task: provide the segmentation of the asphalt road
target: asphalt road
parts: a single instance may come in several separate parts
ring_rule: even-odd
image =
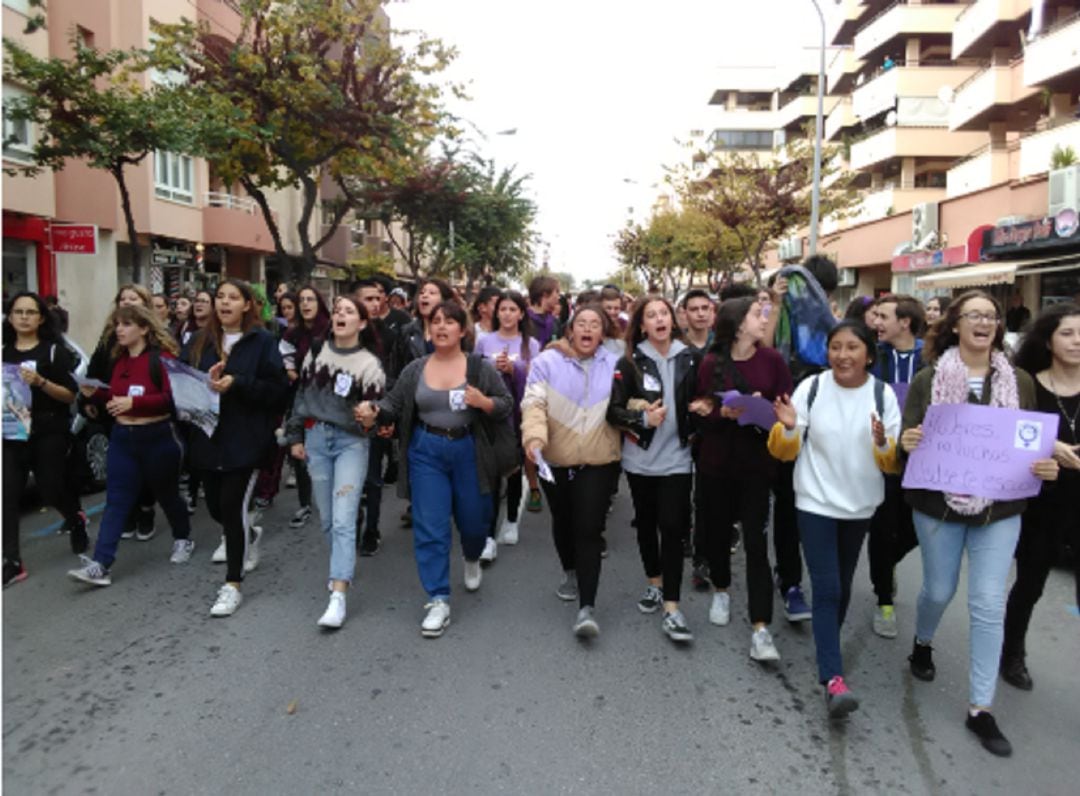
[[[296,492],[284,491],[266,517],[261,566],[245,582],[245,602],[232,618],[212,619],[208,612],[224,570],[208,560],[219,537],[202,508],[194,519],[198,549],[189,565],[169,565],[170,537],[161,530],[151,542],[124,541],[111,588],[91,589],[63,576],[74,563],[64,536],[32,535],[57,519],[52,513],[26,515],[22,534],[30,579],[3,591],[3,786],[10,794],[531,793],[1028,793],[1076,793],[1080,734],[1080,621],[1067,610],[1072,585],[1064,572],[1055,572],[1033,621],[1028,660],[1037,688],[1026,694],[1001,683],[995,712],[1016,750],[1012,759],[995,759],[963,728],[967,690],[967,615],[963,591],[948,611],[936,643],[937,681],[913,681],[906,668],[921,568],[916,554],[898,568],[900,640],[881,640],[870,631],[873,602],[864,561],[843,642],[848,679],[863,705],[845,724],[829,724],[816,680],[809,623],[790,627],[779,613],[772,630],[783,660],[769,669],[749,660],[742,554],[737,555],[732,624],[724,629],[707,624],[708,596],[689,592],[683,607],[697,639],[677,648],[660,631],[658,615],[644,616],[634,606],[643,584],[625,483],[609,523],[610,556],[604,564],[597,611],[602,633],[593,643],[580,642],[569,631],[576,609],[553,595],[561,577],[545,514],[524,514],[521,544],[501,550],[477,594],[465,594],[455,553],[452,625],[440,640],[425,640],[418,634],[424,599],[413,563],[410,534],[396,523],[402,507],[389,486],[384,492],[384,545],[377,557],[361,559],[344,629],[325,633],[314,624],[325,607],[328,549],[314,521],[301,531],[287,528]]]

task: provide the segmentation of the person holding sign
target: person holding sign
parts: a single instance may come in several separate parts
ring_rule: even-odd
[[[780,396],[774,404],[778,421],[769,435],[768,451],[781,460],[795,460],[794,481],[798,526],[813,589],[812,624],[820,682],[825,686],[826,704],[830,717],[840,717],[856,709],[859,703],[844,681],[839,633],[849,605],[852,581],[873,513],[884,498],[883,472],[897,472],[896,440],[901,426],[900,411],[894,393],[870,373],[876,358],[876,339],[862,321],[844,320],[830,331],[825,342],[830,369],[802,381],[791,398]]]
[[[944,612],[956,592],[965,549],[968,556],[968,597],[970,624],[969,712],[965,723],[990,753],[1009,756],[1013,750],[991,713],[1002,646],[1006,582],[1019,536],[1024,499],[1003,500],[924,489],[908,489],[905,496],[912,509],[923,561],[923,584],[918,599],[915,640],[909,661],[912,675],[927,682],[935,678],[931,643]],[[1034,383],[1026,372],[1013,368],[1003,352],[1004,329],[1001,308],[995,299],[980,291],[970,291],[958,297],[929,334],[924,351],[933,367],[924,369],[914,379],[905,405],[901,441],[904,452],[916,451],[923,439],[922,424],[929,405],[974,403],[1008,409],[1035,409]],[[1044,480],[1055,480],[1059,465],[1052,459],[1039,459],[1031,465],[1032,474]]]
[[[31,291],[15,294],[3,324],[3,360],[5,371],[14,371],[11,376],[29,387],[30,407],[20,407],[22,432],[16,438],[3,440],[3,587],[25,580],[27,576],[20,549],[20,502],[29,474],[32,470],[46,503],[58,509],[71,529],[71,549],[76,554],[84,553],[88,545],[85,516],[81,515],[76,492],[64,484],[65,460],[70,443],[71,404],[75,401],[74,360],[56,327],[56,320],[41,297]],[[25,435],[25,408],[29,410],[29,436]]]
[[[741,522],[746,554],[746,576],[749,616],[753,630],[749,655],[756,661],[777,661],[780,657],[769,631],[773,607],[773,584],[769,561],[766,528],[769,517],[769,495],[777,464],[767,451],[767,433],[756,425],[740,425],[738,421],[744,410],[722,405],[720,395],[731,390],[773,401],[792,392],[792,377],[783,356],[773,348],[762,346],[767,334],[768,319],[759,298],[752,296],[728,300],[721,305],[716,322],[715,340],[698,373],[696,395],[703,396],[689,405],[701,418],[697,461],[698,475],[697,493],[703,504],[703,520],[710,577],[714,590],[708,621],[722,627],[730,622],[731,538],[733,523]]]
[[[693,637],[679,606],[683,564],[683,535],[691,523],[690,504],[693,464],[690,442],[694,430],[689,406],[695,394],[698,357],[694,350],[682,342],[672,305],[663,297],[651,296],[639,300],[633,310],[626,334],[627,356],[618,359],[607,412],[607,421],[624,432],[622,467],[627,476],[637,520],[637,542],[647,581],[645,591],[637,606],[644,613],[654,613],[663,606],[661,629],[674,642],[690,642]]]
[[[275,337],[262,326],[250,285],[234,278],[221,281],[216,292],[214,313],[205,328],[194,338],[189,355],[191,364],[209,375],[209,388],[220,395],[219,423],[210,438],[196,427],[192,427],[192,462],[201,471],[210,515],[223,527],[226,551],[226,577],[210,612],[215,618],[233,615],[242,601],[240,586],[245,573],[257,566],[260,530],[248,528],[247,502],[254,485],[256,470],[274,440],[274,429],[287,397],[288,383]]]
[[[360,302],[348,296],[339,296],[334,305],[329,339],[313,343],[300,366],[295,399],[286,426],[286,440],[295,459],[307,462],[322,529],[331,546],[330,573],[331,596],[328,607],[318,621],[320,627],[335,629],[343,626],[346,610],[345,595],[355,575],[356,547],[356,520],[367,472],[369,457],[369,438],[354,417],[353,408],[361,401],[381,398],[386,378],[376,353],[378,343],[366,310]]]
[[[476,591],[481,585],[480,557],[486,541],[493,501],[490,494],[498,489],[499,467],[486,423],[504,422],[511,412],[513,401],[497,371],[480,356],[467,356],[462,347],[470,329],[466,313],[455,300],[438,303],[430,313],[426,325],[435,352],[412,361],[399,376],[390,392],[379,402],[364,401],[355,408],[355,419],[368,429],[377,421],[387,434],[397,424],[402,447],[407,453],[408,466],[397,482],[399,496],[411,498],[415,556],[421,582],[429,598],[420,632],[427,638],[440,637],[450,622],[450,552],[452,540],[451,517],[459,529],[464,558],[464,584],[467,591]]]
[[[1038,411],[1060,415],[1054,455],[1060,467],[1058,483],[1045,483],[1039,495],[1029,501],[1023,520],[1016,556],[1016,579],[1009,594],[1004,624],[1004,637],[1000,668],[1002,679],[1021,690],[1031,690],[1034,684],[1025,664],[1027,631],[1034,608],[1040,598],[1061,541],[1070,541],[1074,551],[1080,551],[1080,513],[1077,509],[1077,496],[1080,492],[1080,306],[1069,303],[1054,305],[1044,310],[1031,325],[1015,358],[1015,366],[1033,376]],[[1077,599],[1080,604],[1080,556],[1073,556]]]
[[[81,387],[82,394],[97,407],[99,414],[108,413],[115,421],[110,434],[106,506],[92,557],[83,556],[83,567],[67,572],[71,578],[99,587],[112,585],[111,570],[128,518],[147,487],[152,499],[161,505],[173,529],[174,541],[170,561],[176,564],[187,563],[196,545],[190,538],[190,517],[179,491],[179,479],[184,459],[184,451],[172,419],[173,403],[168,372],[160,360],[177,355],[178,346],[157,313],[138,305],[123,305],[114,311],[116,350],[112,356],[115,362],[108,388]]]
[[[579,610],[572,629],[579,638],[591,638],[600,634],[594,611],[601,566],[601,535],[612,490],[619,474],[620,434],[606,419],[617,358],[602,345],[610,320],[598,303],[578,307],[568,324],[569,353],[556,346],[540,354],[532,364],[522,404],[522,435],[526,456],[535,464],[544,459],[551,467],[554,482],[542,481],[551,512],[553,540],[566,577],[555,593],[566,602],[579,601]]]

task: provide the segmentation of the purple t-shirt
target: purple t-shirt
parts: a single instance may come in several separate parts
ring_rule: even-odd
[[[520,335],[510,339],[503,338],[498,332],[492,332],[484,335],[477,340],[475,347],[475,352],[481,354],[492,361],[505,350],[514,363],[521,358],[521,349],[522,339]],[[529,345],[530,361],[540,353],[540,347],[536,339],[530,338]]]

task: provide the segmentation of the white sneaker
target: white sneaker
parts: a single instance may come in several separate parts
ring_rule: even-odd
[[[220,543],[213,553],[211,559],[211,563],[226,563],[227,559],[226,542],[223,534]]]
[[[242,595],[240,591],[230,584],[225,584],[219,591],[215,602],[210,611],[211,616],[218,617],[230,616],[236,611],[242,601]]]
[[[263,534],[263,530],[261,526],[252,526],[251,530],[254,537],[249,543],[247,547],[247,556],[244,565],[244,569],[245,573],[249,573],[255,570],[259,563],[259,543]]]
[[[444,598],[437,598],[424,606],[427,613],[421,624],[421,634],[427,638],[436,638],[442,635],[445,629],[450,623],[450,606]]]
[[[497,557],[497,547],[496,540],[490,537],[486,540],[484,549],[480,556],[480,561],[484,563],[491,563],[495,561]]]
[[[464,584],[467,591],[474,592],[480,588],[482,576],[480,561],[470,562],[466,560],[464,563]]]
[[[346,598],[344,592],[334,591],[330,595],[328,607],[317,623],[320,627],[336,629],[342,627],[346,614]]]
[[[715,625],[724,626],[729,625],[730,619],[730,595],[726,592],[715,592],[712,601],[709,612],[709,622]]]
[[[180,564],[187,563],[190,559],[195,548],[195,542],[189,539],[178,539],[174,541],[170,562],[174,564]]]
[[[778,661],[780,657],[767,628],[761,628],[753,632],[750,651],[750,656],[753,660],[760,661]]]
[[[519,530],[517,521],[512,522],[504,520],[496,537],[499,544],[516,545],[519,539]]]

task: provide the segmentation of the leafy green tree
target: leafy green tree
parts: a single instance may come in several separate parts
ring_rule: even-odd
[[[348,186],[353,180],[397,180],[409,173],[416,158],[445,126],[441,102],[443,88],[433,80],[451,60],[454,52],[423,36],[408,50],[391,43],[382,0],[234,0],[243,22],[236,42],[213,35],[206,24],[159,25],[151,62],[159,69],[179,69],[187,76],[196,100],[192,111],[214,122],[204,134],[204,145],[214,171],[227,184],[240,183],[261,209],[280,260],[291,264],[298,279],[305,279],[316,264],[317,254],[356,204]],[[296,230],[302,248],[298,258],[287,253],[268,198],[270,191],[299,188],[303,200]],[[320,203],[328,211],[318,232],[312,232],[312,223]],[[323,185],[337,185],[340,195],[328,202],[323,201]]]
[[[135,281],[142,281],[138,240],[127,180],[127,168],[139,164],[153,151],[191,152],[197,149],[197,133],[188,110],[187,89],[181,85],[144,85],[136,52],[120,50],[101,51],[84,45],[72,36],[73,57],[40,59],[16,42],[5,39],[4,80],[20,85],[27,93],[5,101],[5,114],[11,120],[32,122],[37,128],[31,163],[5,166],[5,173],[35,176],[46,170],[61,171],[70,159],[84,160],[90,167],[108,171],[117,182],[130,245],[131,261]]]

